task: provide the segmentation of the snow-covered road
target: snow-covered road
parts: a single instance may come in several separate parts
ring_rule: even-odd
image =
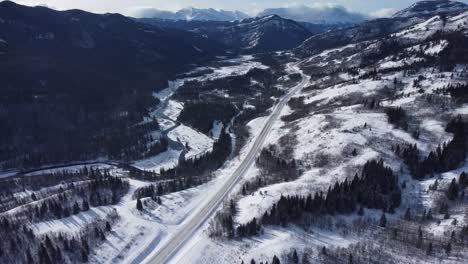
[[[274,108],[267,121],[245,158],[239,165],[232,175],[220,186],[212,196],[207,199],[203,205],[199,207],[199,210],[193,212],[191,216],[182,224],[178,230],[161,242],[161,246],[157,248],[155,252],[146,259],[144,263],[156,264],[169,263],[174,255],[192,238],[196,231],[206,223],[220,205],[224,199],[231,191],[251,166],[257,155],[261,150],[268,135],[273,125],[278,118],[282,110],[292,96],[304,88],[308,83],[310,78],[302,73],[298,68],[292,65],[287,65],[291,70],[302,75],[302,81],[285,95]]]

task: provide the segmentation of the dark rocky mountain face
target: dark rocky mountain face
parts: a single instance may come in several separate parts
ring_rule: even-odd
[[[140,21],[164,28],[174,28],[191,31],[207,38],[218,41],[231,48],[242,53],[246,53],[267,52],[292,49],[297,46],[314,33],[325,31],[328,27],[324,26],[323,28],[319,25],[309,26],[317,32],[311,32],[303,25],[292,20],[286,19],[274,15],[265,17],[245,19],[241,21],[227,22],[203,21],[177,21],[153,19],[141,19]]]
[[[427,15],[432,15],[444,13],[449,13],[462,11],[468,9],[468,5],[461,2],[445,0],[432,0],[430,1],[420,1],[405,9],[395,13],[393,17],[409,17]]]
[[[156,103],[151,94],[155,89],[165,87],[167,80],[194,63],[206,61],[224,52],[222,47],[206,38],[187,32],[162,29],[139,23],[117,14],[98,15],[77,10],[59,12],[43,7],[27,7],[18,5],[12,2],[0,2],[0,92],[0,161],[10,160],[12,164],[19,160],[37,155],[36,159],[55,161],[65,161],[69,159],[84,159],[90,157],[83,152],[93,140],[117,127],[121,128],[140,121],[148,108]],[[88,153],[108,154],[91,147]],[[57,159],[43,157],[43,155],[55,155]]]

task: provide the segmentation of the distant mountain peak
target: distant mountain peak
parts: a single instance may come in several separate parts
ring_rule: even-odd
[[[448,0],[426,0],[417,2],[409,7],[398,12],[393,15],[393,17],[411,17],[421,15],[434,15],[444,13],[448,13],[460,11],[468,9],[468,5],[461,2]]]
[[[338,5],[324,5],[316,6],[312,7],[304,5],[294,5],[294,6],[282,8],[274,8],[266,9],[257,15],[259,16],[278,15],[284,18],[291,19],[296,21],[307,22],[317,24],[333,24],[354,23],[358,23],[363,21],[367,19],[367,16],[360,14],[351,12],[342,6]]]
[[[204,9],[193,7],[187,7],[174,12],[161,10],[153,8],[149,8],[139,9],[135,14],[136,17],[143,18],[154,18],[174,20],[185,20],[189,21],[193,20],[204,21],[230,21],[241,20],[249,17],[248,15],[242,12],[238,11],[229,11],[220,9],[216,9],[212,8]]]

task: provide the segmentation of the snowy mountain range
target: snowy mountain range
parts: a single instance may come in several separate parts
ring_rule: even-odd
[[[461,10],[465,10],[468,9],[468,5],[461,2],[446,0],[430,0],[426,1],[421,1],[417,2],[409,7],[398,12],[393,15],[393,17],[411,17],[425,15],[431,15],[447,13],[457,12]]]
[[[190,7],[189,8],[185,8],[175,12],[165,11],[152,8],[147,8],[139,9],[135,14],[136,17],[143,18],[156,18],[174,20],[183,20],[190,21],[194,20],[203,21],[232,21],[241,20],[249,17],[248,15],[242,12],[238,11],[233,11],[219,10],[211,8],[207,9],[201,9]]]
[[[300,22],[304,22],[316,24],[348,24],[361,22],[369,18],[365,15],[351,12],[341,6],[329,6],[311,7],[303,5],[295,5],[295,6],[284,8],[275,8],[267,9],[257,14],[255,17],[261,17],[275,15]],[[182,20],[191,21],[195,20],[202,21],[230,21],[241,20],[249,17],[249,15],[239,11],[230,11],[210,9],[184,8],[176,12],[165,11],[149,8],[138,10],[135,14],[136,17],[143,18],[154,18],[174,20]]]
[[[311,7],[303,5],[297,5],[291,7],[281,8],[277,8],[267,9],[259,13],[257,16],[273,15],[274,14],[280,16],[284,18],[291,19],[296,21],[307,22],[317,24],[325,24],[358,23],[366,20],[368,17],[364,15],[356,13],[351,12],[341,6],[331,6]]]

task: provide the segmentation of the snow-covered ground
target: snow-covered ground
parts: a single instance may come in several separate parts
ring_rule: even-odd
[[[223,66],[215,67],[204,67],[196,68],[192,73],[202,72],[202,75],[197,77],[189,77],[170,81],[168,87],[153,95],[162,102],[156,108],[151,111],[149,116],[144,121],[148,122],[155,118],[157,119],[162,130],[168,132],[168,137],[175,142],[179,142],[184,146],[189,147],[186,149],[185,158],[191,158],[196,157],[211,150],[213,146],[214,141],[218,138],[222,128],[222,124],[218,122],[213,123],[212,135],[206,135],[185,125],[177,123],[177,119],[183,109],[183,104],[171,98],[175,91],[187,81],[194,80],[210,80],[230,76],[241,75],[246,73],[253,68],[260,68],[265,69],[267,67],[260,63],[253,60],[253,56],[247,55],[232,59],[222,60],[218,63]],[[140,169],[145,170],[159,172],[162,168],[166,169],[171,168],[176,166],[183,150],[171,148],[167,151],[156,156],[134,162],[134,166]],[[204,73],[208,69],[212,71],[208,73]]]
[[[213,139],[215,140],[219,139],[219,137],[224,127],[223,123],[221,121],[217,120],[216,119],[213,123],[212,129],[210,130],[210,134]]]
[[[214,143],[213,139],[202,133],[193,129],[193,128],[183,125],[181,125],[169,132],[168,136],[171,140],[180,142],[185,146],[188,151],[186,154],[186,158],[191,159],[189,158],[197,157],[211,150]]]
[[[108,241],[99,247],[93,254],[91,259],[91,263],[140,263],[152,253],[154,253],[157,248],[163,240],[178,230],[181,225],[193,211],[202,206],[209,196],[214,194],[221,184],[226,178],[230,176],[244,158],[254,141],[260,131],[259,127],[263,125],[267,118],[261,118],[249,123],[252,133],[246,144],[242,149],[239,156],[237,156],[231,160],[222,168],[215,172],[214,179],[211,181],[198,187],[162,196],[162,205],[160,206],[151,201],[148,202],[152,205],[147,207],[143,213],[136,210],[136,201],[131,199],[131,195],[136,188],[150,184],[135,180],[130,180],[131,188],[129,193],[116,208],[120,215],[120,219],[117,224],[113,227],[113,231]],[[203,241],[203,243],[212,243],[206,234],[202,232],[203,228],[196,236],[195,241]]]
[[[426,102],[426,95],[435,95],[437,90],[451,84],[466,83],[467,79],[453,77],[452,72],[441,72],[436,68],[426,68],[421,71],[409,74],[399,71],[382,74],[378,79],[364,78],[354,82],[348,73],[337,73],[338,78],[349,82],[335,84],[330,81],[337,76],[328,76],[311,82],[310,86],[320,86],[320,89],[304,91],[301,95],[305,97],[305,104],[314,104],[318,110],[290,122],[276,122],[267,140],[269,144],[279,145],[280,139],[286,135],[295,137],[298,143],[294,146],[293,157],[301,162],[304,173],[295,181],[275,184],[261,188],[252,194],[240,198],[237,203],[238,212],[234,219],[237,224],[245,223],[261,216],[283,195],[306,195],[320,190],[324,191],[336,182],[340,182],[358,172],[364,163],[372,159],[384,158],[386,164],[394,170],[408,186],[403,195],[404,200],[402,206],[398,209],[394,218],[400,218],[407,207],[416,206],[434,206],[439,196],[428,192],[429,185],[434,184],[435,178],[419,181],[413,180],[405,171],[400,171],[404,165],[391,148],[397,144],[416,144],[424,156],[439,145],[452,139],[452,134],[445,132],[445,126],[450,118],[457,114],[468,115],[468,106],[449,103],[449,96],[437,94],[441,101],[433,102]],[[286,253],[293,247],[299,251],[305,247],[314,248],[324,245],[345,247],[349,244],[358,242],[359,238],[347,236],[314,228],[307,231],[295,227],[281,228],[265,227],[262,235],[240,240],[224,240],[210,239],[205,231],[209,227],[205,226],[191,242],[174,259],[174,263],[249,263],[252,257],[258,262],[271,261],[272,256]],[[451,31],[456,29],[458,25],[466,25],[468,14],[465,13],[455,18],[449,18],[445,25],[437,16],[392,36],[416,42],[422,41],[434,34],[439,30]],[[381,97],[396,90],[397,97],[379,102],[382,107],[403,107],[411,117],[410,128],[406,131],[389,123],[383,108],[369,109],[362,102],[364,98]],[[373,49],[377,46],[355,44],[340,48],[326,51],[305,60],[304,64],[315,63],[320,66],[339,64],[334,58],[346,53],[347,58],[351,60],[360,57],[348,54],[357,46]],[[454,229],[453,220],[463,223],[466,219],[464,210],[453,209],[449,220],[442,219],[439,224],[435,222],[426,227],[435,235],[441,235]],[[414,63],[423,60],[416,56],[407,58],[391,56],[375,64],[382,69],[391,69]],[[423,49],[425,55],[436,56],[447,47],[448,43],[444,40],[440,42],[431,42],[421,46],[417,45],[410,49],[414,51]],[[468,167],[464,165],[460,169],[442,174],[439,178],[440,186],[447,186],[452,179],[458,177],[462,171],[467,171]],[[245,176],[244,181],[259,176],[259,169],[253,166]],[[249,128],[254,132],[257,123],[261,123],[264,119],[260,118],[251,122]],[[285,107],[282,116],[290,115],[294,110]],[[370,215],[380,216],[380,212],[367,210]],[[414,81],[423,76],[416,87]],[[419,136],[415,137],[413,131],[419,131]],[[361,69],[360,76],[367,71]],[[393,80],[398,79],[397,88]],[[356,148],[356,155],[351,154]],[[454,69],[461,68],[465,69],[463,65]],[[363,50],[354,50],[358,53]]]
[[[156,156],[141,160],[135,161],[132,165],[142,170],[158,172],[163,168],[166,169],[174,168],[177,164],[182,150],[169,149],[169,150]]]

